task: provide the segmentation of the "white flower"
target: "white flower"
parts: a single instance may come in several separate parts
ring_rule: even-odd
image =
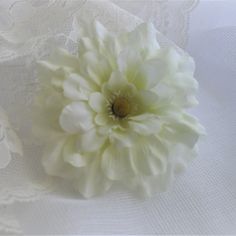
[[[22,155],[22,147],[21,143],[19,139],[11,127],[7,116],[4,110],[0,107],[0,169],[6,168],[9,163],[10,163],[11,159],[12,158],[11,153],[16,153],[20,155]]]
[[[89,27],[80,29],[80,37],[78,43],[78,55],[72,55],[61,49],[47,61],[41,61],[39,70],[41,89],[36,103],[35,116],[37,120],[36,132],[42,136],[47,143],[47,147],[43,158],[43,166],[48,174],[65,178],[72,182],[77,190],[86,197],[90,197],[108,190],[114,182],[119,182],[148,196],[160,191],[164,191],[176,173],[183,169],[186,165],[195,155],[195,146],[200,134],[204,133],[204,129],[195,118],[186,113],[185,109],[198,103],[194,96],[199,85],[193,77],[194,69],[194,61],[186,54],[177,52],[174,48],[161,48],[156,39],[156,30],[152,24],[141,24],[133,31],[116,35],[108,32],[98,21]]]

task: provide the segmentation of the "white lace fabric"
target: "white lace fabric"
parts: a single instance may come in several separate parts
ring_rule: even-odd
[[[37,60],[47,56],[56,45],[64,45],[68,48],[73,47],[68,36],[71,30],[73,16],[75,15],[79,18],[89,17],[101,21],[109,30],[118,31],[131,29],[144,20],[151,20],[162,33],[174,41],[178,46],[182,47],[186,44],[187,38],[188,15],[198,1],[132,1],[132,4],[127,1],[115,1],[57,0],[23,0],[19,1],[13,0],[0,2],[0,101],[0,105],[4,107],[8,113],[13,126],[17,131],[23,143],[24,155],[20,158],[13,158],[6,168],[0,170],[0,232],[17,233],[28,231],[22,225],[21,215],[13,209],[19,209],[26,204],[41,204],[35,200],[52,201],[55,197],[55,189],[57,189],[57,181],[45,175],[40,163],[41,159],[41,147],[37,140],[33,139],[31,132],[30,110],[37,84],[37,79],[35,67]],[[103,205],[105,208],[106,202],[119,201],[119,197],[125,201],[131,202],[131,196],[126,197],[121,192],[104,199]],[[137,229],[131,227],[129,232],[145,232],[145,229],[137,227]],[[64,199],[63,190],[56,190],[61,193],[55,198]],[[170,43],[161,33],[159,36],[164,43]],[[129,222],[132,223],[140,223],[140,218]],[[80,232],[90,233],[89,227]],[[69,201],[67,196],[64,201]]]

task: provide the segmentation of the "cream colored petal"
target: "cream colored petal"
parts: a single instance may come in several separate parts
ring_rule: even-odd
[[[85,198],[89,198],[100,194],[105,192],[111,187],[112,183],[112,182],[105,177],[101,169],[101,161],[99,157],[94,154],[94,159],[88,166],[83,168],[80,177],[73,182],[75,187]]]
[[[195,64],[193,59],[185,52],[179,53],[175,48],[171,47],[168,48],[159,50],[162,52],[159,55],[160,58],[163,58],[167,65],[170,73],[177,72],[179,72],[187,74],[190,76],[193,76],[195,69]]]
[[[95,50],[99,50],[98,46],[96,39],[96,32],[94,36],[94,22],[86,21],[82,20],[84,19],[79,19],[76,17],[74,17],[72,23],[72,30],[70,34],[70,38],[75,42],[79,44],[78,45],[79,56],[83,54],[87,51],[90,50],[94,51]]]
[[[158,52],[160,48],[159,43],[158,43],[156,38],[157,34],[157,31],[152,23],[142,23],[133,31],[127,34],[127,38],[128,40],[127,44],[131,46],[129,47],[135,48],[140,51],[143,57],[149,59],[147,58],[151,58],[155,57]]]
[[[89,95],[94,88],[95,87],[94,84],[93,84],[78,74],[71,73],[73,74],[69,74],[68,78],[64,81],[63,85],[64,93],[65,97],[66,97],[72,100],[88,100]]]
[[[39,60],[37,69],[39,76],[39,80],[43,85],[52,86],[55,88],[57,88],[61,89],[63,82],[66,78],[66,72],[65,68],[59,67],[61,66],[51,64],[49,61],[40,61]]]
[[[135,87],[132,83],[130,83],[127,81],[122,73],[118,71],[113,71],[109,80],[105,85],[103,88],[103,93],[108,97],[112,96],[112,94],[115,94],[120,92],[123,94],[133,95],[133,94],[137,93],[137,91]]]
[[[100,113],[105,112],[107,108],[107,104],[106,100],[102,94],[98,92],[94,92],[96,93],[91,93],[89,99],[89,104],[90,106],[95,112]]]
[[[110,34],[104,26],[98,21],[97,20],[93,21],[86,20],[82,22],[81,18],[79,22],[83,24],[83,27],[80,28],[81,32],[81,36],[92,38],[94,38],[100,42],[101,42]]]
[[[167,167],[168,161],[168,151],[164,144],[160,142],[160,141],[153,136],[150,137],[145,139],[146,138],[140,138],[140,140],[137,144],[135,148],[131,150],[131,154],[132,158],[135,168],[136,174],[147,175],[147,176],[160,174],[165,172]]]
[[[164,138],[170,142],[179,143],[181,143],[189,147],[189,148],[193,148],[200,136],[205,134],[205,130],[198,122],[195,118],[189,115],[185,114],[183,115],[182,115],[178,121],[174,122],[171,123],[166,126],[161,133],[161,137]]]
[[[67,68],[71,70],[77,71],[79,67],[79,61],[77,57],[71,54],[65,50],[60,48],[57,48],[52,54],[47,61],[39,61],[39,64],[46,66],[49,69],[54,70],[62,67],[66,69]]]
[[[83,28],[81,33],[79,37],[78,50],[79,48],[79,55],[83,55],[85,53],[89,51],[94,51],[102,53],[103,56],[107,58],[110,64],[113,68],[113,69],[116,68],[116,58],[120,51],[121,46],[116,36],[113,35],[105,29],[105,28],[101,23],[97,22],[92,22],[88,23],[88,22],[84,24],[86,25],[85,29]],[[81,27],[79,30],[81,31]]]
[[[109,87],[113,92],[117,91],[123,87],[123,86],[127,84],[127,82],[122,73],[118,71],[113,71],[110,78],[109,79],[108,83],[107,84]]]
[[[107,113],[99,113],[101,114],[97,114],[95,117],[95,121],[97,125],[102,126],[108,125],[110,122],[109,118]]]
[[[158,134],[159,131],[161,127],[161,122],[157,115],[149,114],[143,114],[141,115],[130,117],[128,122],[129,126],[130,129],[141,135],[145,135]]]
[[[130,156],[130,152],[128,148],[123,148],[121,149],[114,145],[109,145],[105,150],[102,156],[102,168],[107,177],[112,180],[119,180],[127,178],[128,178],[135,175],[134,174],[132,166],[132,160]]]
[[[96,43],[96,40],[92,38],[87,37],[83,37],[79,39],[78,47],[78,51],[79,55],[80,56],[87,52],[88,51],[97,51],[99,50]]]
[[[89,130],[83,134],[80,135],[77,140],[77,149],[81,152],[90,152],[99,151],[99,150],[103,145],[105,142],[107,138],[105,135],[102,135],[98,134],[96,129],[91,129]]]
[[[139,108],[138,109],[140,113],[148,113],[148,112],[152,113],[156,111],[161,105],[161,101],[160,98],[157,93],[154,92],[149,90],[142,90],[138,92],[137,103],[139,104]]]
[[[152,176],[147,176],[139,175],[133,178],[128,179],[125,181],[123,181],[123,184],[129,188],[137,193],[140,197],[147,198],[154,196],[159,193],[164,192],[170,187],[174,177],[171,168],[169,168],[164,174]]]
[[[53,142],[48,143],[48,145],[44,151],[44,153],[42,161],[43,166],[47,174],[51,175],[56,176],[62,177],[67,179],[71,179],[75,178],[78,174],[78,168],[74,168],[71,164],[65,162],[63,156],[63,150],[65,145],[67,141],[67,138],[63,137],[59,137],[59,138],[53,140]]]
[[[180,72],[185,73],[191,76],[193,76],[193,75],[195,71],[195,63],[192,57],[191,58],[188,54],[184,54],[182,57],[182,59],[180,63],[178,68]]]
[[[115,144],[121,148],[127,147],[134,148],[137,143],[137,141],[138,135],[131,130],[123,131],[115,130],[117,131],[114,131],[109,134],[109,138],[110,142]]]
[[[198,103],[195,97],[195,94],[198,88],[198,82],[191,76],[187,74],[181,73],[176,73],[171,79],[168,83],[169,86],[173,88],[174,94],[173,99],[173,103],[179,106],[186,107],[191,107],[198,104]]]
[[[94,126],[93,121],[93,114],[88,105],[84,102],[78,102],[76,103],[72,103],[66,106],[63,110],[60,116],[59,120],[61,128],[65,131],[69,133],[73,133],[84,132],[90,129]]]
[[[117,62],[118,60],[118,67],[122,74],[125,75],[126,78],[129,82],[134,83],[136,82],[135,79],[139,70],[139,68],[142,64],[143,62],[140,54],[137,50],[128,48],[128,49],[121,51],[121,52],[118,57]],[[141,83],[141,81],[138,82]]]
[[[83,55],[81,59],[81,71],[84,70],[84,76],[91,80],[93,82],[97,85],[100,86],[109,79],[110,76],[112,71],[110,66],[108,62],[105,57],[97,52],[93,52],[89,51],[84,54]]]
[[[136,86],[141,89],[142,88],[147,89],[151,89],[157,85],[167,74],[168,72],[165,64],[162,60],[156,59],[154,60],[150,60],[146,61],[141,65],[140,66],[135,79]]]
[[[77,167],[82,167],[86,165],[86,161],[85,161],[83,156],[81,154],[77,153],[76,153],[72,155],[71,155],[66,158],[66,162],[70,163],[73,166],[79,168]]]
[[[64,161],[70,164],[75,167],[82,167],[86,165],[87,164],[86,159],[86,158],[79,153],[76,146],[76,139],[75,137],[71,137],[65,144],[63,148],[63,152],[62,153]]]

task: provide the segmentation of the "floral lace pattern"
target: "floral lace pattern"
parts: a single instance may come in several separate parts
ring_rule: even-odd
[[[187,41],[188,28],[189,16],[190,12],[197,6],[198,0],[178,0],[174,1],[168,0],[148,0],[150,1],[142,0],[133,0],[131,5],[130,1],[122,0],[111,0],[116,4],[122,8],[125,9],[145,21],[149,21],[153,22],[156,27],[159,31],[170,39],[174,42],[179,46],[183,48],[186,45]]]
[[[5,214],[4,214],[0,216],[0,233],[2,232],[6,233],[17,234],[21,234],[22,232],[21,228],[17,220],[14,218]],[[3,210],[4,209],[0,209],[2,213]]]

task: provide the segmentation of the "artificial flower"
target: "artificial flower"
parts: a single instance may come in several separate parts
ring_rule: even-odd
[[[79,28],[78,45],[78,53],[72,54],[65,50],[59,49],[46,61],[39,61],[39,79],[41,88],[37,97],[34,112],[36,119],[35,132],[43,138],[46,142],[43,159],[43,166],[49,175],[58,176],[68,180],[84,197],[88,198],[106,191],[115,183],[120,183],[129,188],[146,196],[150,196],[158,192],[166,190],[176,173],[185,168],[187,164],[196,154],[196,144],[200,135],[204,133],[204,129],[199,123],[197,119],[187,113],[186,109],[197,104],[195,93],[198,87],[198,83],[194,78],[194,61],[190,56],[172,47],[161,47],[156,38],[157,31],[151,23],[143,23],[131,32],[125,32],[117,34],[109,32],[100,22]]]

